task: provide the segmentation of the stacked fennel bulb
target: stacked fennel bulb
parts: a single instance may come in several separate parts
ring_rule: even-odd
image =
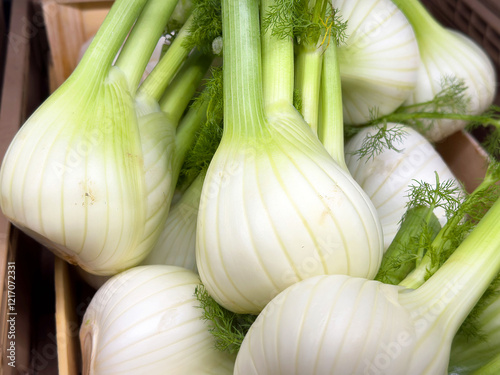
[[[447,370],[451,342],[462,321],[500,269],[499,242],[486,236],[491,230],[499,230],[500,199],[478,226],[442,268],[422,286],[416,290],[384,284],[374,281],[344,276],[320,276],[303,281],[286,290],[268,305],[250,329],[242,345],[236,361],[236,374],[279,374],[302,373],[316,374],[345,373],[362,374],[376,371],[386,374],[442,374]],[[477,259],[477,247],[481,249],[481,256]],[[292,365],[290,357],[296,358]]]
[[[420,58],[417,40],[410,24],[401,11],[389,0],[380,1],[372,0],[332,0],[332,6],[337,8],[342,17],[347,20],[347,39],[339,47],[339,61],[342,84],[343,116],[346,124],[361,124],[370,120],[370,110],[376,107],[380,115],[391,113],[409,98],[417,85]]]
[[[377,210],[383,228],[385,249],[387,249],[394,239],[402,218],[406,210],[408,199],[407,195],[410,188],[416,181],[434,184],[436,180],[436,173],[441,181],[452,180],[459,184],[454,175],[434,148],[425,138],[412,128],[396,124],[387,124],[388,129],[400,128],[406,134],[393,143],[393,149],[386,149],[379,154],[372,157],[355,155],[355,152],[361,148],[364,140],[378,131],[377,127],[364,129],[349,141],[345,148],[347,166],[355,179],[367,193]],[[442,226],[446,221],[444,209],[436,208],[435,213]]]
[[[223,15],[224,49],[224,132],[219,146],[208,168],[202,190],[197,226],[196,261],[201,280],[208,291],[219,304],[234,312],[256,314],[278,293],[299,280],[322,274],[346,274],[373,279],[380,264],[383,249],[381,228],[374,207],[357,183],[330,155],[292,104],[293,88],[293,44],[291,40],[274,37],[270,31],[263,35],[263,51],[261,64],[259,15],[256,2],[237,4],[225,1],[221,3],[230,9],[227,14],[238,18],[237,24],[230,23]],[[267,9],[264,1],[261,9]],[[262,75],[261,66],[267,74]]]
[[[471,99],[467,106],[467,112],[473,114],[481,114],[492,104],[496,91],[496,75],[494,66],[489,56],[469,37],[462,33],[444,28],[432,17],[418,0],[392,0],[402,10],[412,25],[417,37],[421,59],[416,88],[406,103],[410,105],[425,102],[429,100],[441,90],[440,83],[444,77],[455,77],[464,80],[467,90],[467,95]],[[466,126],[467,122],[456,120],[439,120],[431,125],[426,132],[426,137],[433,142],[439,141]]]
[[[201,320],[201,311],[197,306],[197,301],[194,294],[199,282],[197,275],[190,271],[180,267],[161,265],[136,267],[115,276],[102,286],[94,296],[84,315],[80,335],[83,352],[83,374],[159,374],[163,373],[180,374],[211,374],[215,375],[232,374],[234,365],[234,356],[215,350],[213,346],[213,338],[208,330],[207,324]]]
[[[64,84],[46,100],[26,122],[13,140],[3,160],[0,176],[0,203],[3,212],[13,223],[63,258],[93,274],[112,275],[138,264],[154,246],[166,219],[182,158],[182,150],[189,147],[189,138],[182,145],[176,134],[180,119],[196,87],[193,83],[201,79],[210,61],[193,61],[194,71],[179,79],[180,90],[174,94],[164,93],[172,77],[177,71],[183,59],[159,65],[139,89],[139,81],[167,21],[177,1],[151,1],[139,0],[127,5],[119,4],[113,8],[77,68]],[[134,27],[113,66],[112,63],[134,21]],[[192,134],[197,130],[192,125],[187,125]]]

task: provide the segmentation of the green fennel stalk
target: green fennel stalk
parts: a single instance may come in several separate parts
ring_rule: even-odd
[[[191,49],[185,46],[184,44],[189,35],[189,30],[193,23],[193,18],[191,15],[179,31],[176,37],[168,49],[166,54],[163,56],[155,67],[138,89],[138,95],[145,95],[159,101],[165,90],[183,62],[187,57]]]
[[[69,79],[72,81],[78,78],[87,79],[92,77],[96,80],[102,79],[108,72],[123,42],[147,1],[148,0],[140,0],[126,1],[122,0],[116,2],[101,25],[92,42],[78,65],[73,72]]]
[[[344,170],[348,171],[345,160],[344,147],[344,134],[343,113],[340,68],[338,54],[338,46],[339,40],[335,38],[327,47],[323,55],[323,64],[321,78],[321,85],[320,96],[321,100],[320,107],[320,114],[318,136],[320,140],[326,149],[333,158]]]
[[[123,71],[129,83],[131,93],[135,93],[147,64],[156,45],[174,9],[177,4],[177,0],[148,0],[148,1],[119,55],[115,65]]]
[[[384,283],[395,285],[399,284],[415,267],[416,260],[420,260],[427,249],[428,245],[435,237],[441,228],[438,220],[433,213],[433,207],[421,206],[408,209],[402,220],[400,228],[393,240],[384,254],[381,266],[375,279]]]
[[[497,356],[485,365],[480,368],[472,373],[472,375],[495,375],[500,373],[500,354],[497,355]]]
[[[457,208],[455,214],[451,216],[447,222],[439,232],[432,242],[430,250],[421,259],[417,266],[405,279],[401,281],[400,285],[412,288],[417,288],[424,283],[426,279],[436,272],[444,261],[453,251],[481,217],[498,197],[498,188],[495,184],[500,180],[499,165],[497,162],[492,162],[487,171],[485,178],[477,188],[470,194],[465,199]]]

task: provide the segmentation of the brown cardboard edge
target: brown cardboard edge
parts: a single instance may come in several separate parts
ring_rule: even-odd
[[[441,142],[435,145],[436,149],[446,163],[452,171],[457,179],[464,184],[466,191],[471,192],[481,183],[486,173],[488,161],[488,155],[476,140],[468,133],[462,130],[453,134]]]

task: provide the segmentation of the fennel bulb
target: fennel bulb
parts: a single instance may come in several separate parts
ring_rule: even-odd
[[[238,353],[235,366],[235,374],[277,375],[282,374],[340,374],[433,375],[446,373],[453,337],[463,321],[500,270],[500,242],[497,235],[500,231],[500,199],[495,204],[443,266],[419,288],[414,290],[369,280],[341,275],[328,275],[318,276],[296,283],[277,296],[263,310],[249,330]]]
[[[174,172],[179,161],[172,157],[177,146],[176,125],[189,98],[171,98],[170,105],[178,105],[177,113],[168,113],[160,107],[159,101],[169,81],[151,85],[146,82],[156,82],[165,75],[165,68],[155,69],[139,92],[137,86],[145,67],[176,1],[150,0],[136,20],[144,2],[116,2],[78,67],[63,85],[47,99],[25,123],[13,140],[4,159],[0,175],[0,205],[6,217],[15,225],[63,258],[91,273],[102,275],[111,275],[137,264],[147,255],[156,241],[166,218],[176,177]],[[115,64],[111,65],[131,25],[136,22]],[[179,65],[170,67],[174,75]],[[157,90],[148,90],[152,86]]]
[[[119,38],[125,36],[143,4],[137,1],[129,4],[122,0],[114,5],[82,61],[68,80],[40,106],[26,122],[14,138],[5,156],[0,174],[1,202],[2,211],[14,224],[62,257],[73,263],[80,263],[79,258],[88,254],[88,261],[93,262],[97,258],[105,246],[115,250],[137,242],[138,232],[128,228],[140,226],[145,219],[145,184],[142,169],[140,136],[133,101],[125,74],[119,68],[110,66],[122,42]],[[113,254],[103,254],[104,262],[114,263]],[[120,257],[127,258],[133,253],[130,248]],[[117,34],[115,38],[109,39],[112,32]],[[121,220],[110,220],[110,215]]]
[[[285,76],[284,82],[276,83],[272,80],[262,88],[260,53],[260,35],[258,1],[248,0],[236,2],[226,0],[222,2],[224,35],[224,132],[219,146],[210,164],[204,181],[198,216],[196,246],[196,262],[201,279],[208,292],[222,306],[234,312],[257,313],[280,291],[299,280],[320,274],[340,273],[373,278],[377,272],[382,256],[382,239],[380,225],[372,204],[350,175],[334,161],[291,103],[293,88],[293,48],[285,47],[285,53],[271,54],[278,59],[287,58],[286,66],[273,67],[277,77]],[[272,87],[279,88],[274,94],[268,95]]]
[[[208,330],[207,324],[201,320],[202,312],[195,297],[195,290],[201,281],[193,272],[180,267],[157,265],[136,267],[114,276],[100,288],[94,296],[85,313],[80,331],[83,365],[83,374],[196,374],[232,374],[234,363],[234,356],[214,350],[214,340]]]
[[[201,173],[191,184],[176,203],[171,206],[167,219],[159,238],[153,249],[142,263],[146,265],[162,264],[180,266],[197,273],[195,250],[196,238],[196,226],[199,206],[204,178],[204,173]]]
[[[411,25],[401,11],[389,0],[332,0],[332,6],[338,10],[341,17],[347,21],[347,37],[344,42],[339,45],[338,52],[342,84],[343,115],[346,124],[360,124],[368,122],[371,118],[371,111],[376,109],[379,114],[388,114],[392,112],[407,100],[416,87],[420,62],[419,50],[416,38]]]
[[[418,0],[392,0],[402,10],[414,28],[420,51],[421,61],[416,88],[405,104],[410,105],[429,101],[440,91],[443,78],[452,77],[463,80],[467,88],[466,95],[471,99],[464,111],[469,114],[477,115],[483,113],[493,102],[496,89],[496,75],[491,59],[474,41],[467,36],[459,32],[445,28],[438,24]],[[425,134],[428,139],[434,142],[438,141],[465,127],[467,121],[453,120],[434,120]]]
[[[383,230],[385,249],[389,246],[397,233],[400,221],[405,212],[408,200],[407,193],[411,186],[417,181],[425,182],[431,184],[435,184],[437,172],[440,181],[451,180],[457,181],[453,174],[439,154],[425,138],[412,128],[399,124],[389,123],[386,131],[404,133],[392,141],[392,148],[386,148],[380,153],[376,155],[359,156],[355,153],[363,147],[363,142],[374,135],[379,131],[379,127],[371,127],[362,130],[347,143],[345,147],[347,167],[353,176],[370,198],[377,210]],[[447,221],[444,209],[439,207],[433,211],[442,226]]]

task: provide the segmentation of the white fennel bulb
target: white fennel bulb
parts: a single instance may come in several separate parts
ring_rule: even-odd
[[[143,264],[159,264],[174,265],[186,268],[191,270],[197,272],[195,251],[196,239],[196,226],[199,206],[204,178],[204,173],[197,177],[185,191],[177,202],[171,206],[167,219],[160,236],[155,246],[143,262]]]
[[[195,288],[201,284],[197,275],[187,269],[173,266],[158,265],[136,267],[114,276],[96,292],[84,315],[80,333],[84,375],[124,374],[144,375],[177,374],[208,374],[215,375],[232,374],[234,363],[234,356],[218,351],[214,347],[214,339],[208,330],[208,326],[201,318],[203,313],[195,296]]]
[[[142,154],[147,202],[146,209],[146,218],[142,228],[137,228],[144,233],[140,242],[135,245],[134,252],[138,255],[130,262],[136,266],[145,256],[151,252],[160,237],[166,222],[180,169],[185,155],[192,142],[196,131],[203,122],[206,116],[206,105],[192,106],[183,117],[184,110],[187,106],[195,90],[211,63],[211,59],[199,53],[193,53],[182,66],[168,86],[168,90],[161,98],[160,103],[154,91],[163,92],[164,88],[150,92],[146,84],[140,89],[135,101],[139,127],[141,131]],[[172,64],[171,74],[175,73],[177,64]],[[172,55],[166,54],[163,58],[168,60]],[[176,43],[183,43],[179,38]],[[155,71],[150,77],[155,78]],[[188,54],[186,49],[183,53]]]
[[[376,108],[380,115],[391,113],[404,103],[416,87],[420,60],[419,51],[415,35],[409,22],[400,10],[389,0],[332,0],[333,7],[337,9],[342,19],[347,21],[346,40],[338,47],[338,52],[342,86],[343,115],[346,124],[360,124],[368,122],[371,118],[370,111]]]
[[[500,201],[497,202],[444,265],[418,289],[414,290],[369,280],[341,275],[327,275],[314,277],[291,286],[269,303],[257,318],[246,335],[237,356],[234,375],[305,375],[342,374],[427,375],[446,374],[453,337],[462,323],[500,269],[500,243],[497,236],[490,235],[500,230]]]
[[[374,278],[381,261],[382,251],[381,228],[373,206],[362,190],[349,174],[333,160],[301,116],[292,106],[293,78],[288,79],[283,100],[273,101],[266,97],[266,106],[262,97],[258,1],[248,0],[237,2],[225,0],[222,4],[224,35],[224,132],[219,146],[208,168],[203,187],[197,225],[196,258],[199,274],[208,292],[219,304],[235,312],[257,313],[279,292],[295,282],[315,275],[338,273]],[[293,72],[293,48],[286,68],[280,67],[281,72]],[[263,90],[278,86],[270,84]]]
[[[176,1],[152,0],[145,6],[114,66],[110,64],[141,7],[137,4],[117,2],[114,6],[86,54],[70,78],[38,108],[23,126],[13,140],[4,159],[0,175],[0,204],[5,215],[17,226],[63,258],[93,274],[110,275],[138,264],[152,248],[166,219],[176,177],[176,165],[182,161],[178,158],[179,142],[176,138],[176,126],[191,94],[186,98],[179,96],[159,101],[168,82],[164,77],[175,74],[180,64],[160,68],[149,76],[155,84],[146,84],[136,93],[138,83],[150,55]],[[202,79],[200,74],[186,74],[178,80]],[[165,110],[169,105],[179,107],[175,113]],[[171,60],[166,54],[164,60]]]
[[[459,32],[442,27],[428,12],[418,0],[393,0],[405,14],[414,28],[420,50],[421,62],[418,77],[418,83],[414,91],[405,104],[409,105],[426,102],[432,99],[442,88],[443,79],[451,77],[462,80],[467,87],[465,94],[471,99],[465,111],[469,114],[475,115],[483,113],[493,102],[496,90],[496,75],[492,61],[486,53],[469,37]],[[434,120],[425,134],[429,140],[436,142],[465,127],[468,122],[460,120]]]
[[[410,314],[404,307],[397,304],[398,294],[401,288],[387,285],[379,282],[341,275],[315,276],[291,286],[272,300],[256,319],[247,334],[238,353],[235,368],[235,375],[277,375],[376,374],[411,374],[401,370],[411,360],[411,352],[415,346],[415,329],[411,323]],[[371,362],[378,355],[384,367],[371,369]],[[375,322],[377,318],[382,318],[388,322]],[[387,345],[387,354],[379,345]],[[395,357],[390,359],[391,351],[395,351]],[[402,345],[406,346],[404,352],[398,347]],[[374,365],[379,366],[377,360]]]
[[[456,181],[455,176],[429,141],[412,128],[400,124],[388,123],[386,129],[406,133],[392,142],[393,148],[386,148],[380,153],[373,156],[360,156],[355,153],[361,149],[366,138],[377,133],[379,127],[371,127],[362,130],[347,143],[345,147],[347,166],[352,175],[367,194],[377,210],[381,223],[384,236],[384,244],[386,249],[391,243],[399,228],[400,221],[405,212],[410,188],[418,182],[424,182],[432,185],[436,185],[436,172],[441,183],[447,180]],[[441,225],[447,222],[445,211],[439,207],[433,210]],[[459,186],[458,180],[455,185]]]
[[[1,206],[4,213],[14,224],[72,263],[79,263],[80,255],[91,252],[89,260],[93,261],[105,246],[115,249],[123,248],[138,241],[139,233],[129,228],[142,225],[145,219],[145,183],[142,171],[142,153],[136,113],[126,74],[119,67],[110,67],[122,40],[118,39],[125,36],[143,4],[136,2],[128,5],[118,1],[110,12],[85,56],[69,79],[53,94],[48,98],[26,122],[14,138],[5,156],[0,174]],[[112,215],[121,219],[114,221],[108,220]],[[110,39],[115,27],[117,35]]]

